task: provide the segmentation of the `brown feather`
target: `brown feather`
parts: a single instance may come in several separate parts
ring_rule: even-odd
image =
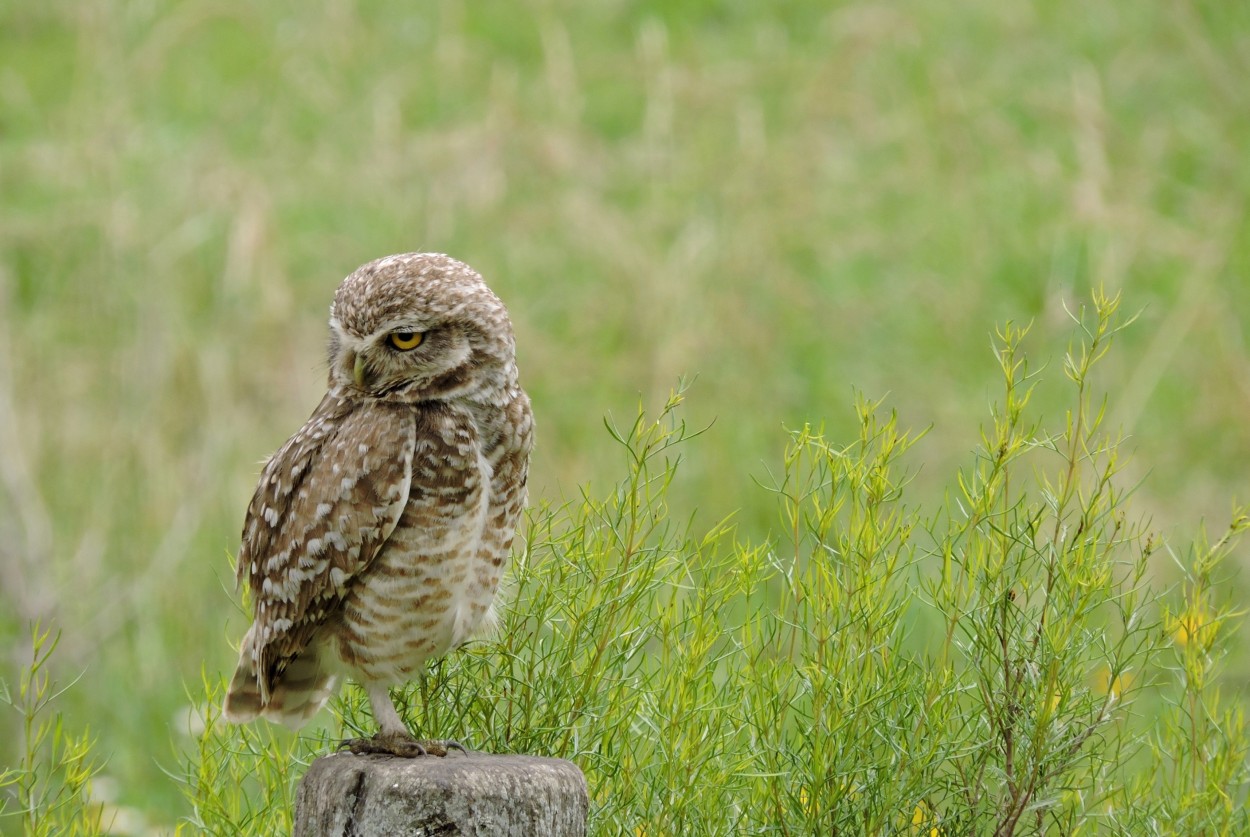
[[[262,473],[260,484],[248,510],[238,562],[252,592],[253,621],[250,652],[262,699],[266,703],[279,675],[308,645],[319,629],[340,607],[352,580],[370,563],[395,526],[407,500],[414,441],[414,423],[410,410],[382,403],[353,404],[328,393],[303,428],[276,453]]]

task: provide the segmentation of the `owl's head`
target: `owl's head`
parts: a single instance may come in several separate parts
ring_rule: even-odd
[[[490,398],[500,388],[515,382],[514,339],[506,308],[471,267],[446,255],[421,253],[389,256],[363,265],[344,280],[336,292],[330,315],[329,378],[330,388],[342,388],[369,397],[405,402],[458,398]]]

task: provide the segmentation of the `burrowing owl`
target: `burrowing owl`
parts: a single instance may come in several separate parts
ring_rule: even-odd
[[[332,696],[338,675],[351,675],[365,686],[379,731],[371,742],[355,741],[353,748],[414,755],[425,751],[408,733],[389,697],[388,687],[419,676],[427,660],[445,653],[494,620],[493,603],[524,501],[533,425],[529,399],[519,384],[511,325],[506,309],[472,268],[443,254],[410,254],[387,257],[362,266],[342,282],[331,306],[328,391],[308,421],[267,463],[247,512],[238,559],[238,578],[251,588],[254,622],[243,639],[240,659],[225,700],[224,715],[236,723],[262,717],[296,727],[308,720]]]

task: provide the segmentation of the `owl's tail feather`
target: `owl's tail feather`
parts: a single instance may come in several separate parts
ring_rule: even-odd
[[[270,690],[267,701],[263,698],[250,654],[245,648],[230,684],[223,706],[223,714],[228,721],[238,724],[249,722],[258,717],[295,729],[303,725],[320,710],[332,695],[336,684],[336,676],[325,672],[319,664],[315,653],[305,653],[293,660]]]

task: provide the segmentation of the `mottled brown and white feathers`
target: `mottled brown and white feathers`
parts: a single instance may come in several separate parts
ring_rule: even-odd
[[[238,559],[238,578],[251,589],[253,617],[225,703],[226,718],[239,723],[259,716],[297,727],[314,714],[333,692],[338,675],[350,675],[365,684],[382,728],[394,732],[399,719],[385,696],[385,687],[417,676],[428,659],[447,652],[493,621],[493,604],[524,501],[532,428],[529,400],[519,384],[511,325],[505,307],[470,267],[442,254],[406,254],[373,261],[345,278],[331,307],[328,391],[308,421],[267,463],[247,512]]]

